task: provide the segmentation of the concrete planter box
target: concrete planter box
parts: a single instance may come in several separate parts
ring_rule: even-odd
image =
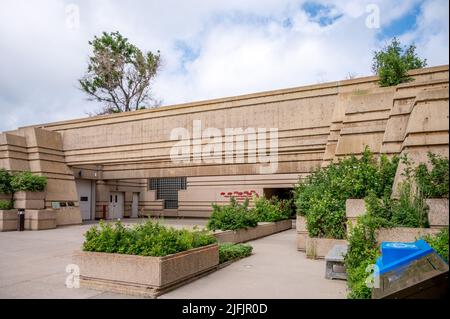
[[[297,250],[300,251],[305,252],[306,250],[306,242],[308,237],[308,233],[298,233],[297,236]]]
[[[45,192],[31,192],[19,191],[21,192],[16,192],[14,195],[14,208],[19,209],[26,209],[37,210],[44,209],[45,207]]]
[[[80,267],[80,285],[92,289],[148,297],[154,297],[173,289],[211,271],[217,269],[219,262],[218,244],[210,245],[170,255],[162,257],[154,257],[78,251],[73,253],[73,263]]]
[[[334,246],[338,244],[343,245],[348,244],[346,240],[335,239],[329,238],[316,238],[306,237],[306,254],[307,258],[312,259],[323,259]]]
[[[437,198],[435,199],[426,199],[426,203],[429,207],[428,217],[430,226],[430,228],[441,228],[449,226],[449,199],[445,198]]]
[[[81,212],[79,207],[61,207],[63,208],[56,209],[56,222],[57,226],[82,224]]]
[[[306,217],[304,216],[297,215],[296,220],[296,227],[297,233],[302,233],[307,232],[307,228]]]
[[[213,234],[217,239],[219,243],[229,242],[230,243],[240,243],[250,241],[259,238],[274,234],[282,231],[287,230],[292,228],[292,221],[289,219],[276,222],[266,222],[260,223],[255,227],[244,229],[240,229],[235,231],[231,230],[225,231],[215,231]]]
[[[56,228],[56,212],[53,210],[34,210],[27,209],[25,212],[25,221],[24,226],[25,230],[39,230],[52,229]]]
[[[308,236],[306,218],[303,216],[297,215],[296,225],[297,235],[297,250],[302,251],[306,251],[306,240]]]
[[[355,225],[357,221],[357,218],[365,214],[366,210],[365,204],[365,200],[363,199],[347,199],[346,202],[346,210],[347,226],[347,230],[351,229],[349,228],[350,224]]]
[[[13,199],[13,195],[11,194],[6,194],[0,193],[0,200],[11,200]]]
[[[18,210],[13,209],[11,210],[0,210],[0,232],[7,231],[12,231],[17,230],[18,214]]]
[[[440,229],[432,228],[419,228],[397,227],[391,228],[382,228],[378,230],[376,234],[378,246],[384,241],[391,242],[413,242],[422,237],[428,235],[433,235],[439,233]]]

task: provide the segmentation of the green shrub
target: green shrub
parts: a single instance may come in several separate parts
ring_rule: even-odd
[[[398,156],[390,159],[383,154],[378,161],[367,147],[360,158],[352,156],[331,164],[324,168],[320,168],[315,171],[295,187],[295,202],[297,213],[306,217],[308,233],[312,237],[327,237],[339,239],[345,238],[346,232],[345,201],[350,198],[364,198],[372,192],[378,197],[386,196],[391,194],[393,182],[399,161]]]
[[[425,198],[449,198],[449,159],[429,152],[428,154],[428,158],[431,165],[431,169],[430,171],[425,163],[420,163],[415,171],[415,176],[418,187],[420,188]]]
[[[371,289],[366,286],[365,280],[369,274],[365,272],[366,266],[375,263],[378,252],[375,235],[376,230],[382,227],[428,227],[428,208],[424,200],[424,190],[429,194],[438,194],[437,189],[444,189],[445,173],[448,169],[444,168],[445,159],[429,153],[430,160],[433,167],[431,171],[420,165],[414,170],[413,164],[405,155],[402,159],[406,169],[401,174],[406,178],[399,186],[399,199],[392,199],[387,192],[380,198],[375,192],[371,192],[365,197],[366,213],[358,219],[357,225],[350,230],[348,252],[345,259],[350,291],[348,298],[371,298]],[[448,262],[448,228],[435,236],[428,236],[424,239]]]
[[[164,256],[211,244],[216,242],[215,237],[204,231],[190,231],[185,229],[179,230],[170,227],[166,227],[150,220],[145,223],[136,225],[132,227],[124,227],[121,222],[116,222],[115,224],[100,222],[100,229],[96,226],[89,229],[85,234],[85,239],[83,246],[83,251],[114,253],[147,256]]]
[[[3,169],[0,169],[0,194],[9,194],[13,193],[13,187],[12,189],[11,183],[12,175],[7,171]]]
[[[399,199],[392,199],[386,194],[380,201],[376,195],[372,194],[366,198],[366,206],[371,212],[373,216],[380,216],[393,226],[400,227],[420,227],[425,228],[429,227],[428,218],[428,212],[429,208],[425,201],[426,197],[442,197],[449,185],[444,185],[448,179],[448,167],[443,167],[448,165],[448,159],[430,153],[428,154],[432,167],[431,171],[428,170],[425,164],[421,163],[417,168],[413,169],[413,163],[405,156],[402,158],[405,168],[402,174],[405,178],[403,182],[398,186]]]
[[[13,208],[13,202],[9,200],[0,200],[0,210],[9,210]]]
[[[422,68],[426,66],[426,60],[422,60],[417,56],[415,51],[416,47],[412,44],[407,48],[402,48],[400,43],[395,37],[389,45],[382,50],[378,51],[375,51],[373,59],[372,70],[380,77],[379,82],[380,86],[391,86],[410,81],[413,79],[408,75],[408,71],[414,69]]]
[[[423,239],[442,257],[448,264],[449,260],[449,230],[450,229],[446,228],[442,230],[437,234],[433,236],[431,235],[425,236]]]
[[[392,210],[393,202],[390,195],[386,195],[381,198],[378,198],[375,193],[371,192],[365,199],[366,214],[370,214],[369,215],[387,222],[392,220]]]
[[[24,191],[39,192],[44,190],[47,183],[47,178],[44,176],[39,176],[35,175],[30,172],[21,172],[14,175],[13,176],[11,181],[11,185],[14,191],[16,192],[20,191]]]
[[[251,227],[256,227],[258,221],[256,216],[253,211],[249,210],[248,206],[250,201],[247,199],[241,204],[233,197],[231,197],[229,205],[220,206],[216,204],[212,204],[213,211],[208,222],[207,227],[210,230],[234,230]]]
[[[219,245],[219,262],[222,263],[232,260],[238,259],[250,256],[252,252],[253,248],[253,247],[247,244],[238,244],[228,243],[224,243]]]
[[[258,222],[276,222],[282,220],[289,219],[291,215],[291,200],[280,200],[275,196],[269,199],[264,197],[254,198],[254,207],[252,210],[256,217]]]
[[[350,228],[348,241],[349,241],[347,253],[345,257],[345,263],[347,275],[347,283],[350,290],[347,298],[354,299],[367,299],[371,298],[371,288],[367,287],[365,280],[370,274],[366,270],[368,265],[375,264],[376,259],[379,255],[376,239],[376,235],[375,231],[380,227],[384,227],[389,226],[384,218],[379,216],[372,216],[369,209],[364,216],[359,217],[356,225]]]
[[[428,208],[421,193],[415,192],[413,190],[412,183],[406,182],[399,186],[400,199],[396,200],[393,200],[392,209],[392,218],[391,220],[394,225],[398,227],[420,227],[425,228],[429,227],[428,218]]]

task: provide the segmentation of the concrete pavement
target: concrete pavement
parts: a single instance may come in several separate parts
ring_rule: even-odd
[[[346,281],[332,281],[324,279],[325,267],[324,261],[306,259],[304,254],[296,250],[295,229],[287,231],[251,242],[254,249],[254,255],[237,262],[166,294],[158,298],[346,298]],[[71,263],[72,252],[80,248],[83,241],[83,234],[92,224],[62,227],[53,230],[0,233],[0,298],[136,298],[131,296],[100,292],[83,288],[70,289],[65,286],[65,280],[68,275],[65,271],[67,265]],[[162,222],[177,228],[183,227],[204,226],[206,221],[199,219],[167,219]],[[143,222],[140,220],[123,220],[127,223]]]
[[[254,298],[279,299],[315,299],[346,298],[346,281],[334,280],[328,280],[324,279],[325,271],[325,262],[321,260],[311,260],[306,258],[305,254],[297,251],[296,244],[296,229],[286,231],[249,242],[254,247],[252,256],[242,259],[226,267],[159,297],[160,298],[200,299],[205,298],[226,298],[249,299]]]

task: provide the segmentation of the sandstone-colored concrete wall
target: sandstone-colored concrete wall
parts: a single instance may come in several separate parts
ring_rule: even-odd
[[[449,226],[449,198],[438,198],[436,199],[426,199],[426,204],[428,205],[429,209],[428,213],[428,217],[430,228],[444,228]]]
[[[381,246],[381,243],[385,241],[390,242],[413,242],[419,239],[424,236],[430,235],[434,235],[440,232],[440,230],[436,228],[418,228],[396,227],[391,228],[382,228],[378,230],[376,234],[377,240],[377,244]]]
[[[306,241],[309,236],[308,232],[307,227],[306,217],[304,216],[297,215],[296,218],[297,241],[297,250],[302,251],[306,251]]]
[[[66,163],[63,148],[62,137],[60,133],[35,127],[28,127],[0,134],[0,168],[4,168],[10,171],[30,171],[35,174],[42,175],[47,177],[47,184],[44,197],[45,203],[41,204],[40,200],[34,200],[28,201],[18,199],[15,205],[17,208],[21,207],[31,209],[52,208],[52,202],[65,202],[69,201],[74,202],[75,206],[78,206],[78,200],[74,176],[73,172]]]
[[[190,217],[208,217],[211,210],[211,203],[224,204],[229,202],[231,194],[241,200],[245,197],[252,198],[253,196],[247,194],[251,193],[260,196],[264,196],[264,188],[291,188],[298,181],[302,174],[275,174],[271,175],[251,175],[239,176],[187,177],[187,189],[179,191],[179,206],[178,213]],[[242,193],[244,197],[239,197],[238,193]]]
[[[25,217],[24,226],[25,230],[40,230],[51,229],[56,228],[57,212],[51,209],[47,210],[36,210],[26,209],[25,212]]]
[[[349,243],[345,240],[343,240],[328,238],[314,238],[308,236],[306,239],[306,247],[305,249],[307,258],[316,259],[321,259],[325,257],[332,248],[336,245],[346,245]]]
[[[0,210],[0,232],[7,231],[13,231],[17,229],[18,219],[18,210],[14,209],[10,210]]]
[[[192,103],[147,110],[38,125],[0,134],[0,166],[9,170],[29,170],[49,177],[45,207],[51,207],[51,201],[73,201],[78,206],[74,176],[96,180],[96,218],[102,218],[104,206],[107,214],[109,191],[125,192],[125,216],[130,216],[132,192],[139,192],[139,209],[143,215],[206,217],[210,213],[210,202],[225,202],[220,193],[249,188],[258,192],[271,187],[292,187],[297,180],[317,168],[350,154],[361,154],[366,144],[377,154],[409,154],[414,161],[426,160],[426,150],[448,155],[448,65],[410,71],[415,81],[388,88],[379,88],[376,77],[369,77]],[[279,128],[278,169],[276,174],[260,175],[259,165],[248,163],[217,164],[211,163],[173,163],[168,150],[178,142],[169,140],[172,128],[183,127],[192,132],[193,120],[201,120],[202,128],[215,127],[224,132],[224,128]],[[147,186],[147,177],[188,176],[188,189],[179,192],[179,210],[163,210],[163,204]],[[395,186],[401,181],[401,165],[396,176]]]

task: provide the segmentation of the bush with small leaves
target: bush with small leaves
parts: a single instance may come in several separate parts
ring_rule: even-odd
[[[169,227],[164,226],[156,222],[150,220],[143,224],[139,224],[131,227],[126,227],[119,221],[114,224],[110,223],[100,222],[100,229],[96,226],[89,229],[85,234],[85,239],[83,246],[83,251],[114,253],[135,255],[148,256],[156,256],[160,257],[216,243],[216,238],[212,235],[205,231],[190,231],[185,229],[179,230]]]
[[[0,200],[0,210],[9,210],[13,208],[14,206],[12,201],[8,200]]]
[[[249,200],[247,198],[241,205],[233,196],[230,200],[230,204],[220,206],[216,204],[212,204],[213,211],[208,222],[207,227],[210,230],[223,230],[221,231],[230,230],[235,230],[244,228],[255,227],[257,226],[258,220],[256,215],[253,211],[248,208],[249,204]]]
[[[222,263],[233,260],[244,258],[250,256],[252,252],[253,248],[253,247],[247,244],[222,243],[224,244],[219,244],[219,262]]]
[[[449,229],[447,228],[443,228],[438,234],[425,236],[423,239],[448,263],[449,261]]]
[[[297,208],[297,213],[306,217],[308,233],[312,237],[324,237],[342,239],[346,237],[346,226],[345,203],[348,198],[364,198],[373,192],[377,197],[390,196],[395,175],[399,161],[398,157],[389,158],[383,155],[377,160],[367,146],[360,159],[355,156],[342,159],[338,162],[316,170],[304,180],[295,186],[295,204]]]
[[[281,200],[275,196],[269,199],[265,197],[254,198],[254,207],[252,210],[256,217],[259,222],[275,222],[283,220],[289,219],[291,215],[291,200]]]
[[[47,184],[47,178],[44,176],[40,176],[32,174],[31,172],[25,171],[26,172],[21,172],[14,175],[11,180],[11,186],[15,192],[22,191],[39,192],[44,191]]]
[[[413,79],[408,75],[408,71],[414,69],[422,68],[426,66],[426,60],[423,60],[418,57],[415,51],[416,48],[413,44],[406,48],[402,48],[400,43],[397,38],[394,38],[389,45],[386,46],[383,50],[377,51],[374,53],[372,69],[379,77],[379,82],[380,86],[391,86],[411,81]]]
[[[449,198],[449,159],[445,157],[429,152],[428,155],[429,162],[431,166],[430,170],[425,163],[420,163],[415,170],[415,178],[418,186],[422,192],[425,198]]]
[[[12,174],[7,171],[3,169],[0,169],[0,194],[11,194],[13,193],[13,189],[11,185],[12,175]]]

